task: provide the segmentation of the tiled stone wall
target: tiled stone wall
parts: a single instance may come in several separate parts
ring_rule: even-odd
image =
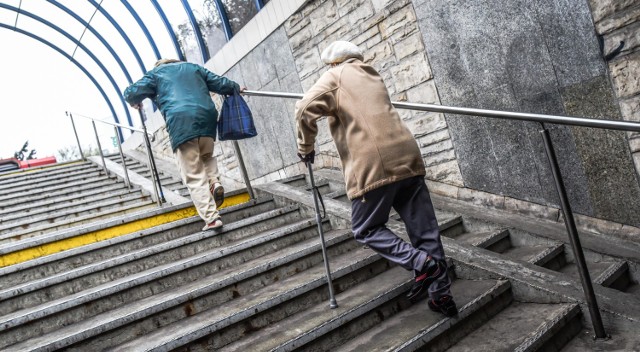
[[[624,42],[622,50],[608,61],[608,66],[615,90],[615,94],[624,120],[640,122],[640,3],[636,0],[589,0],[596,31],[601,37],[603,44],[602,50],[604,55],[610,54]],[[627,136],[636,167],[640,172],[640,133],[630,133]]]
[[[303,90],[307,90],[328,69],[320,60],[321,51],[335,40],[348,40],[359,46],[364,52],[365,60],[379,71],[385,82],[393,100],[420,103],[440,103],[413,6],[409,0],[390,1],[376,0],[327,0],[310,2],[284,24]],[[400,114],[416,137],[427,166],[427,178],[433,180],[457,186],[464,186],[445,119],[443,114],[400,110]],[[320,127],[317,150],[322,154],[319,164],[331,167],[340,167],[339,159],[324,119]]]

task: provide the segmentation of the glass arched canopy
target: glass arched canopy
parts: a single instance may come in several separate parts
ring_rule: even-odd
[[[94,84],[109,108],[115,122],[134,126],[130,111],[122,97],[122,91],[131,83],[152,67],[153,62],[161,58],[176,58],[202,64],[212,56],[260,10],[269,0],[32,0],[0,0],[0,30],[13,31],[28,40],[36,41],[51,49],[52,54],[61,55],[69,60]]]

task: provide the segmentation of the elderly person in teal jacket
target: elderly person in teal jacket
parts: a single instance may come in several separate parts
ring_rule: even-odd
[[[183,180],[189,190],[191,198],[199,214],[206,224],[203,230],[218,228],[223,225],[218,210],[224,199],[224,189],[220,183],[216,158],[212,155],[216,136],[218,114],[209,92],[228,95],[241,90],[237,83],[213,73],[200,65],[171,59],[162,59],[155,64],[155,68],[145,74],[143,78],[128,87],[124,92],[124,98],[133,107],[139,109],[142,101],[146,98],[154,100],[164,117],[175,158]]]

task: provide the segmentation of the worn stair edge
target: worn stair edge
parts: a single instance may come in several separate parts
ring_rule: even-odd
[[[106,177],[103,171],[99,170],[79,173],[71,176],[66,177],[61,180],[54,179],[52,180],[46,179],[31,186],[27,183],[20,185],[15,188],[8,188],[0,189],[0,196],[4,196],[14,194],[29,194],[46,191],[57,186],[63,186],[75,182],[102,177]]]
[[[300,332],[298,336],[280,344],[271,350],[278,351],[292,351],[303,346],[321,336],[330,332],[382,305],[395,299],[407,292],[412,285],[413,279],[408,276],[403,268],[395,267],[368,280],[359,285],[365,285],[372,282],[383,281],[380,285],[375,285],[376,291],[365,299],[349,307],[345,310],[334,313],[330,319],[309,330]],[[337,295],[336,299],[339,303],[349,293],[349,289],[347,291]],[[381,292],[380,287],[384,287],[384,283],[390,286]],[[327,306],[324,301],[321,306]]]
[[[8,182],[4,184],[0,184],[0,191],[9,190],[13,190],[21,188],[29,188],[33,189],[43,187],[49,184],[53,184],[66,183],[66,180],[74,180],[81,176],[86,177],[97,174],[98,174],[102,171],[95,167],[91,168],[87,168],[75,170],[68,170],[65,172],[61,172],[54,174],[47,175],[40,178],[35,179],[17,180],[13,182]]]
[[[122,241],[127,241],[131,238],[148,234],[151,228],[198,215],[195,208],[190,202],[166,207],[149,209],[104,220],[94,224],[79,228],[66,229],[49,234],[17,241],[0,246],[0,276],[15,272],[54,261],[69,255],[74,255]],[[229,202],[221,206],[220,212],[222,216],[226,213],[272,201],[272,198],[265,197],[243,203],[235,204]]]
[[[314,223],[315,219],[307,219],[301,222],[269,231],[257,238],[243,241],[218,248],[214,248],[198,254],[135,273],[113,281],[99,285],[77,293],[32,307],[10,313],[0,317],[0,331],[4,331],[63,311],[77,306],[103,298],[118,292],[133,288],[142,284],[204,264],[237,253],[282,237],[288,234],[310,228]],[[199,234],[197,240],[203,240],[220,235],[220,233],[204,232]]]
[[[2,221],[14,216],[9,214],[20,213],[23,215],[22,216],[38,214],[47,211],[70,206],[75,206],[88,203],[96,200],[100,200],[115,196],[122,196],[131,193],[142,192],[139,188],[128,189],[117,184],[104,189],[95,189],[83,194],[77,192],[70,196],[62,197],[56,199],[52,199],[30,204],[24,204],[23,202],[17,203],[20,206],[11,207],[0,211],[0,216],[3,216]]]
[[[58,194],[66,190],[69,190],[74,193],[78,187],[90,185],[102,181],[109,181],[112,183],[117,183],[117,180],[101,174],[97,176],[89,178],[75,180],[69,183],[62,184],[58,184],[44,188],[39,188],[35,190],[25,190],[18,192],[9,192],[11,193],[0,194],[0,202],[4,202],[16,199],[28,198],[34,198],[43,199],[48,197],[53,193]]]
[[[52,177],[56,177],[67,174],[80,172],[90,170],[96,170],[95,165],[88,163],[81,165],[76,165],[65,168],[61,168],[57,170],[53,170],[37,175],[26,175],[22,177],[8,178],[0,181],[0,187],[4,188],[4,186],[11,185],[15,183],[32,182],[40,182],[37,180],[47,179]]]
[[[511,235],[507,229],[500,229],[491,233],[486,237],[475,242],[471,244],[477,247],[489,249],[492,246],[505,239]]]
[[[503,280],[498,280],[494,286],[460,308],[457,316],[452,318],[444,318],[435,324],[422,331],[414,337],[395,349],[396,352],[405,352],[417,350],[442,335],[451,328],[455,328],[455,325],[470,318],[475,313],[485,306],[510,290],[512,289],[509,281]]]
[[[136,302],[131,304],[143,304],[135,309],[131,309],[129,305],[92,317],[81,322],[82,326],[69,325],[45,335],[36,337],[5,348],[6,351],[19,351],[25,348],[35,351],[45,351],[62,348],[97,335],[184,303],[192,299],[224,288],[288,263],[320,251],[320,243],[304,243],[297,246],[290,247],[292,253],[284,256],[276,253],[267,258],[258,258],[239,267],[225,271],[225,275],[218,275],[207,282],[200,280],[185,288],[180,288],[179,293],[172,289],[152,296],[142,302]],[[259,311],[275,306],[291,298],[312,290],[326,282],[323,271],[321,276],[309,280],[299,287],[289,291],[289,295],[279,296],[274,300],[266,301]],[[350,238],[350,232],[344,230],[336,233],[327,233],[327,246],[344,242]],[[241,312],[224,320],[227,324],[239,321],[258,312],[250,309]],[[378,259],[377,255],[371,255],[351,266],[365,265]],[[160,336],[168,335],[160,327]],[[148,341],[150,335],[144,335],[143,340]]]
[[[618,261],[614,263],[597,277],[593,281],[593,282],[601,285],[607,287],[609,287],[622,276],[626,274],[629,268],[627,261]]]
[[[554,246],[550,247],[537,255],[528,262],[538,266],[544,267],[547,263],[563,253],[564,253],[564,244],[557,244]]]
[[[77,160],[75,161],[71,161],[53,164],[46,165],[24,169],[16,170],[0,174],[0,182],[9,179],[14,179],[15,177],[26,176],[32,176],[58,169],[63,169],[68,167],[72,167],[78,165],[93,165],[87,161],[81,160]]]
[[[569,305],[551,317],[547,317],[545,322],[538,327],[535,331],[531,332],[527,338],[518,346],[513,350],[517,352],[533,352],[541,350],[545,350],[544,346],[557,336],[559,332],[566,327],[571,330],[567,333],[571,336],[566,336],[560,337],[566,340],[559,345],[563,346],[577,334],[582,329],[582,324],[579,320],[579,316],[581,312],[579,305],[574,303]],[[575,325],[575,320],[579,321]]]
[[[96,221],[106,219],[123,214],[137,212],[146,208],[154,208],[158,206],[150,200],[141,200],[140,202],[122,207],[114,208],[99,212],[85,215],[78,217],[59,221],[52,223],[14,232],[10,232],[0,235],[0,244],[22,239],[26,237],[36,237],[51,232],[59,231],[64,229],[84,225]]]
[[[24,204],[42,202],[56,199],[62,196],[80,194],[83,192],[95,191],[97,189],[101,189],[116,186],[120,188],[125,188],[124,184],[121,184],[112,179],[108,179],[103,177],[99,181],[91,183],[92,182],[76,187],[64,188],[60,190],[49,193],[44,193],[31,196],[19,197],[21,196],[14,196],[4,199],[0,199],[0,209],[11,207],[16,204]]]
[[[286,288],[284,283],[297,277],[293,276],[281,282],[278,287],[273,288],[267,292],[253,292],[254,295],[261,294],[264,299],[255,304],[249,302],[243,307],[237,299],[233,304],[235,312],[226,316],[220,317],[204,314],[195,315],[189,318],[188,325],[184,320],[179,322],[187,330],[184,334],[176,329],[171,324],[159,329],[152,333],[116,347],[113,351],[169,351],[186,345],[212,333],[284,303],[291,299],[321,287],[327,283],[325,273],[321,263],[302,273],[306,281],[294,287]],[[335,280],[343,277],[354,271],[383,259],[371,251],[361,251],[355,254],[348,253],[338,258],[334,258],[331,276]],[[273,292],[285,287],[286,291],[280,292]],[[346,262],[342,264],[338,263],[339,258]]]
[[[190,235],[184,236],[165,242],[125,253],[121,255],[96,262],[43,278],[43,279],[27,282],[23,284],[4,289],[0,289],[0,301],[8,299],[63,282],[118,266],[150,256],[207,239],[215,235],[226,233],[271,220],[274,217],[285,215],[296,211],[300,208],[296,206],[290,206],[263,213],[225,225],[223,232],[200,232]],[[162,226],[164,230],[170,227],[177,227],[198,221],[194,216],[180,221],[171,223],[172,226]],[[298,225],[303,227],[302,222],[291,224],[291,228],[296,229]],[[152,232],[157,233],[162,230],[153,227]]]
[[[29,229],[34,225],[45,223],[49,224],[53,222],[57,222],[74,218],[79,218],[84,215],[97,213],[101,211],[128,205],[133,203],[150,201],[150,197],[140,192],[131,192],[122,198],[108,197],[104,197],[102,201],[98,201],[71,206],[61,206],[57,209],[53,209],[44,213],[40,212],[36,214],[27,214],[24,216],[17,216],[9,217],[0,222],[0,233],[7,232],[17,228],[25,229]]]

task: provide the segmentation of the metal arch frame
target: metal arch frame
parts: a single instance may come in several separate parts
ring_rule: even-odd
[[[143,73],[147,71],[143,62],[137,50],[133,45],[133,44],[127,35],[122,28],[108,12],[97,3],[93,0],[88,0],[104,17],[113,25],[123,38],[133,53]]]
[[[173,42],[178,58],[182,61],[186,60],[185,59],[184,55],[181,50],[176,36],[167,17],[162,8],[156,0],[150,0],[156,10],[162,21]]]
[[[181,0],[182,5],[186,12],[195,34],[197,42],[201,52],[203,60],[203,63],[206,63],[210,57],[207,49],[201,32],[194,15],[192,10],[187,0]],[[216,0],[217,4],[220,0]]]
[[[54,24],[36,15],[24,10],[20,10],[10,5],[0,3],[0,7],[11,11],[18,12],[23,15],[30,17],[42,23],[55,30],[69,39],[85,51],[103,71],[114,87],[120,99],[123,106],[130,126],[133,126],[132,120],[127,105],[122,96],[121,90],[109,72],[99,59],[79,41],[71,36],[70,34]],[[117,122],[117,115],[113,115]]]
[[[233,32],[231,28],[227,13],[221,0],[215,0],[216,6],[222,22],[225,35],[227,42],[233,37]]]
[[[89,23],[84,20],[74,12],[68,8],[58,2],[54,0],[46,0],[50,3],[54,5],[74,18],[79,22],[85,26],[89,31],[95,35],[98,39],[107,49],[113,56],[122,70],[126,77],[129,83],[133,82],[131,77],[129,73],[121,59],[113,49],[109,43],[105,40],[103,36],[92,27]]]
[[[160,53],[154,40],[148,29],[138,14],[135,10],[129,3],[129,2],[125,0],[121,0],[121,2],[127,9],[134,18],[142,30],[146,37],[153,50],[156,57],[159,60],[161,57]]]
[[[61,54],[67,58],[77,66],[80,70],[84,72],[87,77],[92,81],[103,97],[108,106],[112,113],[117,123],[119,123],[113,106],[108,97],[100,85],[95,78],[91,75],[89,71],[76,60],[57,46],[46,40],[34,34],[13,26],[5,25],[7,24],[0,23],[0,27],[12,30],[21,34],[25,35],[42,43],[48,46]],[[122,131],[120,131],[120,135],[122,139]]]

